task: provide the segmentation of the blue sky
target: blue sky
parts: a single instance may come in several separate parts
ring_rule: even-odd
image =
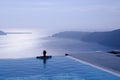
[[[120,28],[120,0],[0,0],[0,29],[8,30],[9,29],[30,29],[43,30],[53,31],[72,30],[91,31],[108,30],[116,29]]]

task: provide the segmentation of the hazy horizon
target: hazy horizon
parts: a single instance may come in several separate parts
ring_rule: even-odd
[[[0,17],[0,30],[11,31],[38,31],[52,33],[63,31],[69,31],[73,30],[82,31],[106,31],[118,29],[120,28],[120,22],[119,24],[120,18],[120,1],[118,0],[99,0],[101,1],[95,0],[72,0],[58,0],[60,1],[52,0],[45,0],[47,1],[39,0],[22,0],[18,1],[14,0],[1,0],[0,3],[0,12],[1,10]]]

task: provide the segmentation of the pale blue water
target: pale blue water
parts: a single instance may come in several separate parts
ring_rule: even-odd
[[[84,64],[78,62],[67,57],[53,57],[53,58],[46,61],[46,63],[43,62],[43,60],[34,58],[18,59],[6,59],[8,60],[2,59],[0,61],[0,80],[120,80],[120,77],[115,76],[111,74],[100,70]]]

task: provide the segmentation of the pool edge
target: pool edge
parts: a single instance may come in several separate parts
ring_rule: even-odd
[[[67,56],[67,57],[77,61],[79,62],[90,66],[101,70],[112,74],[116,76],[120,77],[120,73],[118,73],[114,71],[110,70],[106,68],[101,67],[88,62],[83,60],[79,59],[76,58],[71,56]]]

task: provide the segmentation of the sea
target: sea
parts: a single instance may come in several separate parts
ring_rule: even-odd
[[[46,50],[48,55],[57,56],[61,56],[67,53],[69,54],[73,54],[81,52],[90,51],[107,51],[115,49],[115,48],[102,45],[101,45],[97,43],[91,43],[85,42],[78,40],[64,38],[60,38],[50,37],[51,35],[49,37],[47,36],[43,36],[39,34],[9,34],[7,35],[1,35],[0,38],[0,58],[20,58],[35,57],[39,55],[42,55],[43,50]]]
[[[109,47],[105,46],[95,43],[91,43],[85,42],[78,40],[63,38],[57,38],[49,36],[44,36],[40,34],[9,34],[7,35],[1,35],[0,38],[0,80],[119,80],[120,78],[120,77],[116,76],[111,74],[97,69],[87,65],[83,64],[64,56],[66,53],[69,54],[78,54],[84,52],[92,52],[90,51],[96,52],[113,50],[114,48]],[[47,55],[51,55],[53,57],[50,59],[36,59],[36,56],[40,56],[43,54],[43,50],[45,50],[47,51]],[[86,57],[89,59],[89,56]],[[116,64],[115,67],[117,67]]]

